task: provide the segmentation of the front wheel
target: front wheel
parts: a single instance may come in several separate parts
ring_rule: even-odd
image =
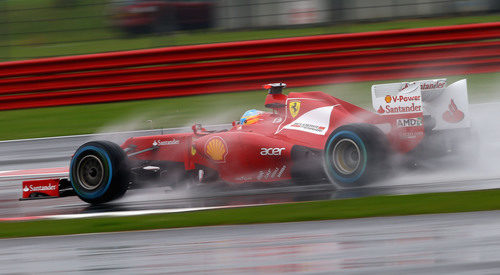
[[[70,164],[70,179],[72,187],[79,198],[88,203],[96,204],[108,202],[119,198],[124,195],[128,188],[130,171],[127,165],[127,157],[125,153],[117,144],[106,141],[94,141],[86,143],[78,148],[73,157]]]
[[[389,147],[385,136],[379,129],[372,125],[366,124],[349,124],[337,128],[329,137],[325,145],[324,156],[324,169],[330,181],[338,188],[349,188],[362,186],[380,177],[385,171],[389,153]]]

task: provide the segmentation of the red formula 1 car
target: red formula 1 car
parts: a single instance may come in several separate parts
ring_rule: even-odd
[[[198,125],[193,126],[193,132],[185,133],[130,138],[120,146],[106,141],[96,141],[83,144],[71,159],[69,181],[74,192],[83,200],[90,203],[104,203],[121,197],[131,186],[148,181],[161,181],[173,187],[192,181],[199,183],[218,182],[233,184],[260,182],[268,183],[278,181],[327,179],[338,188],[357,187],[373,181],[385,173],[390,157],[397,154],[406,156],[428,152],[445,154],[453,150],[453,138],[470,128],[466,80],[461,80],[446,87],[446,78],[420,81],[376,85],[372,86],[372,97],[374,113],[321,92],[291,93],[287,96],[281,92],[286,85],[282,83],[270,84],[265,86],[269,91],[265,101],[268,112],[253,110],[247,111],[239,121],[235,121],[231,129],[223,131],[208,131]]]

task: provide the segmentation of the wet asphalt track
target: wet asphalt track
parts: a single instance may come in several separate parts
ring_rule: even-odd
[[[64,273],[68,274],[309,274],[500,274],[500,211],[489,212],[358,219],[330,221],[232,226],[221,226],[134,232],[12,239],[0,240],[0,274]]]

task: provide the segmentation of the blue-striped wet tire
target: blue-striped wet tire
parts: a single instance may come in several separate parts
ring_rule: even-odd
[[[79,198],[86,202],[93,204],[105,203],[122,197],[128,189],[130,176],[130,170],[127,164],[127,157],[125,153],[117,144],[107,141],[93,141],[84,144],[78,148],[71,160],[70,167],[70,179],[72,187]]]
[[[327,140],[324,152],[324,169],[330,182],[338,188],[350,188],[362,186],[374,181],[386,172],[387,163],[389,152],[389,147],[385,136],[379,128],[369,124],[349,124],[340,127],[333,131]]]

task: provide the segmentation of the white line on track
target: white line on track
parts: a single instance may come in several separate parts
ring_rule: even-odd
[[[68,174],[68,168],[62,167],[58,168],[33,169],[19,170],[12,170],[0,171],[0,179],[5,178],[21,179],[27,177],[35,177],[40,176],[38,177],[55,176],[64,176]]]
[[[114,217],[138,216],[140,215],[163,214],[188,212],[219,209],[236,208],[254,206],[270,205],[268,204],[249,204],[247,205],[219,206],[209,207],[186,208],[172,209],[143,210],[129,211],[120,211],[110,212],[92,213],[70,214],[53,215],[39,216],[15,217],[11,218],[0,218],[0,222],[5,221],[24,221],[33,220],[48,219],[55,220],[74,219],[91,218]]]
[[[0,176],[3,174],[10,173],[18,171],[21,171],[19,170],[8,170],[4,171],[0,171]]]

